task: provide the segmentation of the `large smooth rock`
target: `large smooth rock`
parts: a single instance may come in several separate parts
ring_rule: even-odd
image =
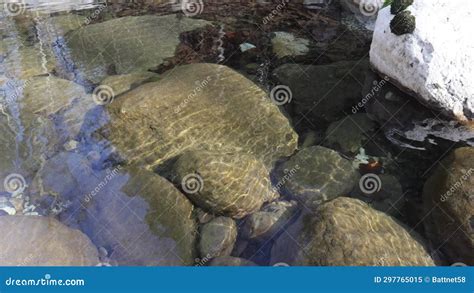
[[[428,236],[434,243],[437,248],[446,254],[452,263],[461,262],[474,266],[474,148],[459,148],[454,151],[441,162],[433,174],[425,184],[423,195],[423,199],[425,210],[427,217],[424,222]]]
[[[309,208],[316,206],[326,201],[331,200],[337,197],[347,195],[354,187],[357,184],[358,176],[350,161],[343,158],[336,152],[330,149],[318,146],[313,146],[302,150],[292,157],[286,162],[280,166],[277,186],[281,185],[284,193],[296,199]]]
[[[235,218],[241,218],[259,210],[263,203],[269,201],[276,199],[279,195],[272,190],[270,180],[269,172],[263,163],[250,155],[238,153],[229,153],[223,154],[215,152],[203,151],[186,151],[177,161],[174,167],[174,171],[177,176],[176,184],[180,185],[186,195],[198,206],[213,213],[227,216]]]
[[[411,93],[425,104],[441,110],[446,114],[459,120],[472,120],[474,116],[474,84],[470,81],[474,80],[474,39],[465,36],[470,35],[470,29],[474,24],[474,19],[472,13],[474,9],[474,2],[467,0],[458,1],[442,0],[418,0],[406,9],[416,17],[416,30],[411,34],[397,36],[391,32],[390,23],[394,16],[390,13],[390,6],[379,11],[370,52],[370,60],[373,67],[379,72],[390,77],[401,88]],[[461,54],[457,48],[463,48]]]
[[[200,233],[199,250],[201,257],[211,258],[223,256],[230,256],[234,246],[237,236],[237,225],[233,219],[225,217],[218,217],[207,223],[201,227]]]
[[[69,228],[52,218],[33,216],[0,216],[0,232],[3,236],[0,246],[0,265],[5,266],[96,266],[99,262],[98,253],[97,249],[85,235],[77,230]]]
[[[122,156],[130,162],[136,162],[152,166],[157,166],[189,149],[204,149],[217,152],[230,152],[250,154],[267,165],[272,165],[277,158],[292,154],[297,146],[297,135],[291,127],[288,120],[270,100],[265,92],[252,82],[228,67],[203,63],[179,67],[163,75],[160,81],[145,84],[124,94],[110,105],[111,122],[101,133],[117,147]]]
[[[290,87],[293,98],[289,104],[288,109],[295,122],[307,118],[314,127],[320,127],[325,124],[336,121],[346,116],[350,113],[351,109],[361,98],[361,90],[365,77],[365,73],[368,68],[368,62],[364,59],[357,61],[343,61],[325,65],[315,65],[285,64],[277,68],[273,73],[279,83]]]
[[[79,73],[82,77],[96,83],[100,82],[111,70],[119,74],[126,74],[139,71],[143,71],[158,66],[167,58],[173,57],[180,42],[179,37],[181,33],[194,30],[212,24],[206,21],[184,17],[179,19],[175,14],[163,16],[151,15],[124,17],[86,26],[65,36],[65,45],[69,50],[65,51],[66,57],[70,62],[76,66]]]
[[[194,205],[167,180],[151,172],[139,168],[118,166],[98,170],[92,166],[95,161],[76,153],[62,153],[47,161],[36,177],[31,188],[31,194],[36,205],[48,212],[58,214],[59,219],[70,226],[78,228],[88,235],[96,246],[107,248],[110,260],[120,265],[157,266],[192,265],[197,255],[196,246],[197,227],[192,213]]]
[[[278,263],[283,262],[291,265],[318,266],[429,266],[434,265],[433,261],[423,245],[420,238],[394,219],[381,212],[374,210],[361,201],[352,198],[340,197],[323,205],[313,214],[303,214],[298,221],[287,230],[277,241],[272,250],[271,263]]]

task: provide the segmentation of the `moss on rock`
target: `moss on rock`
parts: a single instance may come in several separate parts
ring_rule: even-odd
[[[398,36],[414,32],[416,26],[416,22],[415,18],[411,13],[410,11],[403,11],[401,12],[400,12],[394,17],[390,23],[390,26],[391,32]]]

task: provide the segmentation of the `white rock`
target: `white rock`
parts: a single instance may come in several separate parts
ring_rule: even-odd
[[[390,77],[401,88],[412,93],[426,105],[442,110],[447,115],[462,121],[472,120],[474,116],[474,40],[471,36],[474,23],[474,0],[417,0],[408,8],[416,18],[416,28],[413,34],[407,34],[400,36],[391,33],[390,22],[393,18],[389,6],[379,11],[370,52],[370,59],[373,67],[379,72]]]

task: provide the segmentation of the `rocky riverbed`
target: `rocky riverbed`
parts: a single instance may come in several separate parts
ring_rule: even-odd
[[[474,131],[472,127],[474,96],[472,85],[474,44],[464,23],[473,23],[472,9],[458,10],[450,0],[379,1],[349,0],[325,1],[132,1],[90,1],[81,2],[27,1],[5,4],[0,16],[0,234],[0,265],[29,266],[130,266],[423,266],[474,265]],[[463,44],[463,53],[446,44]],[[439,19],[436,31],[428,20]],[[457,1],[471,7],[470,0]]]

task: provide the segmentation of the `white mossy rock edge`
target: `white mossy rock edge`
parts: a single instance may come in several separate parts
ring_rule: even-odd
[[[379,11],[370,52],[370,60],[374,69],[380,73],[389,76],[396,85],[411,92],[426,105],[439,109],[449,116],[461,121],[474,120],[474,38],[472,38],[472,30],[474,26],[474,0],[415,0],[413,5],[408,8],[416,18],[416,28],[413,34],[407,34],[400,36],[391,33],[390,22],[394,16],[390,12],[390,6]]]

